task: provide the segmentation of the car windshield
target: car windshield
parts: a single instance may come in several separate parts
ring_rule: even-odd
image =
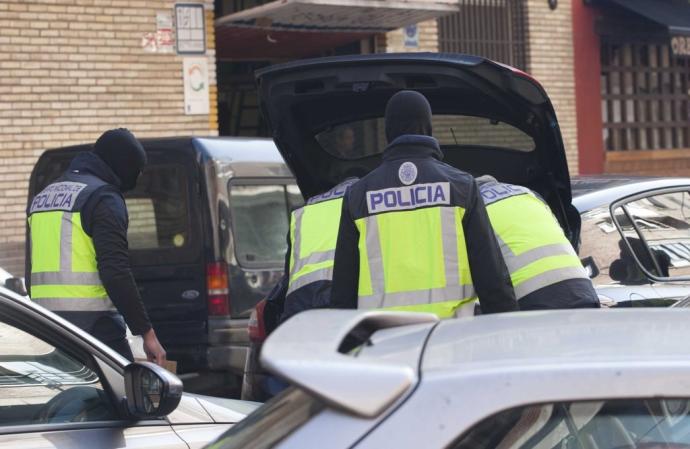
[[[555,403],[527,406],[504,411],[484,420],[460,437],[450,448],[455,449],[557,449],[566,448],[589,449],[690,449],[690,402],[686,399],[675,400],[665,399],[649,399],[644,400],[591,401],[587,402]]]
[[[432,120],[433,134],[442,146],[448,146],[459,145],[471,147],[485,147],[507,149],[525,152],[534,151],[535,143],[531,137],[522,131],[508,124],[480,117],[456,115],[434,115]],[[315,137],[320,146],[331,155],[341,159],[353,160],[381,153],[386,146],[384,118],[372,118],[340,124],[331,127],[319,133]]]
[[[269,183],[258,180],[233,180],[229,186],[230,206],[236,256],[240,264],[247,267],[265,267],[282,266],[287,248],[287,234],[290,211],[304,202],[296,184]]]
[[[273,447],[292,433],[325,408],[324,404],[314,398],[298,388],[292,387],[287,389],[267,402],[245,418],[220,437],[216,442],[210,445],[207,449],[238,449],[250,447],[254,449],[267,449]]]

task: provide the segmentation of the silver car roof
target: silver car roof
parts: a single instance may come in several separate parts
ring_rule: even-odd
[[[430,337],[424,355],[421,380],[414,393],[359,446],[363,448],[392,447],[446,447],[479,421],[504,410],[535,404],[577,401],[599,401],[640,398],[690,398],[690,350],[688,346],[690,309],[598,310],[521,312],[447,321],[437,326]],[[419,436],[418,428],[435,429]],[[423,416],[419,410],[429,410]]]
[[[449,371],[472,375],[473,371],[483,371],[500,367],[528,366],[541,368],[546,371],[553,365],[566,365],[579,366],[585,363],[621,363],[632,361],[643,363],[647,361],[690,359],[690,348],[687,344],[690,332],[687,327],[690,313],[675,313],[681,310],[651,309],[640,310],[572,310],[520,312],[443,321],[436,328],[429,339],[423,358],[422,371]]]
[[[639,193],[652,190],[684,186],[690,187],[690,178],[674,177],[667,178],[647,177],[616,177],[608,175],[601,176],[590,176],[573,178],[573,198],[572,202],[579,212],[583,213],[598,207],[607,206],[620,199]]]
[[[408,401],[417,401],[427,387],[447,392],[438,395],[439,407],[454,395],[459,403],[466,400],[475,407],[475,419],[512,406],[549,401],[637,397],[690,397],[690,350],[688,346],[690,309],[592,310],[520,312],[447,320],[436,325],[426,343],[418,341],[420,349],[424,346],[420,375],[412,377],[408,367],[396,358],[355,358],[339,353],[338,348],[346,336],[365,321],[371,331],[388,321],[384,327],[404,326],[401,313],[377,312],[312,311],[297,315],[268,338],[261,360],[270,371],[302,387],[339,408],[361,416],[374,416],[401,394],[400,389],[411,381],[421,384]],[[409,323],[422,322],[427,318],[418,314],[410,314]],[[477,402],[483,396],[492,397],[479,407]],[[466,399],[461,394],[471,394]]]

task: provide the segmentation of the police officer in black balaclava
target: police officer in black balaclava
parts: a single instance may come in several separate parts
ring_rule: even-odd
[[[417,92],[413,91],[402,91],[393,96],[387,104],[385,112],[385,131],[387,140],[389,144],[399,137],[405,135],[411,135],[432,136],[432,113],[430,105],[425,97]]]
[[[385,109],[385,129],[388,145],[383,153],[381,165],[352,186],[344,196],[338,240],[335,254],[331,306],[339,308],[394,308],[398,310],[432,312],[443,318],[474,313],[474,299],[478,297],[483,314],[516,310],[517,304],[509,275],[472,176],[442,162],[443,155],[436,139],[432,137],[432,112],[430,104],[422,94],[414,91],[400,91],[390,98]]]
[[[76,188],[71,208],[65,211],[71,217],[62,219],[63,224],[79,215],[82,229],[75,230],[72,222],[72,236],[66,241],[60,241],[61,251],[70,251],[69,245],[75,245],[72,239],[83,238],[92,241],[81,244],[80,248],[93,246],[94,256],[86,256],[82,253],[72,256],[73,263],[76,256],[83,263],[85,257],[95,257],[99,280],[108,297],[73,298],[38,299],[39,294],[35,300],[51,310],[51,304],[60,304],[54,311],[110,346],[128,359],[134,360],[126,338],[125,321],[134,335],[142,335],[144,344],[144,350],[149,360],[162,365],[166,358],[165,351],[159,342],[152,327],[133,276],[129,260],[127,235],[128,215],[123,193],[134,188],[138,178],[147,162],[146,152],[140,143],[130,131],[120,128],[107,131],[98,138],[91,152],[84,152],[75,157],[68,169],[62,176],[40,193],[49,196],[50,192]],[[62,267],[56,274],[58,285],[69,284],[68,278],[80,273],[72,273],[70,267]],[[32,273],[37,280],[41,278],[31,268],[31,260],[28,256],[26,278],[30,294]],[[28,212],[30,216],[46,211],[36,201]],[[34,220],[29,231],[38,232],[34,227],[43,226],[40,220]],[[97,293],[100,286],[88,281]],[[80,237],[74,237],[76,231]]]

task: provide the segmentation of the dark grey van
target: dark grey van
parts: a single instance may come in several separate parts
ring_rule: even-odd
[[[304,201],[288,169],[271,139],[223,138],[187,138],[142,139],[150,161],[134,190],[126,194],[129,217],[129,245],[134,274],[156,331],[171,360],[178,361],[178,373],[189,380],[188,386],[197,384],[192,373],[215,374],[202,380],[193,390],[208,391],[214,383],[228,385],[228,375],[234,377],[242,374],[248,346],[247,322],[254,305],[267,294],[283,273],[289,210]],[[31,175],[29,200],[62,173],[76,154],[91,149],[89,144],[46,151],[37,162]]]

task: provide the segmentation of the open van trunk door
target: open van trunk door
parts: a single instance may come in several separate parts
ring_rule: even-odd
[[[382,119],[388,99],[397,91],[408,89],[419,91],[429,99],[434,115],[434,134],[441,143],[446,162],[476,176],[489,174],[502,181],[527,186],[539,193],[549,205],[573,244],[577,245],[580,217],[571,203],[570,179],[562,139],[553,107],[545,91],[536,80],[518,70],[476,56],[423,53],[346,56],[299,61],[273,66],[257,72],[261,110],[273,131],[275,142],[306,197],[325,191],[351,173],[376,168],[385,145]]]

